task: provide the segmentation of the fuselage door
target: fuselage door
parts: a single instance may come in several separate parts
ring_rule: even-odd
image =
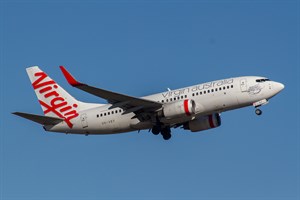
[[[240,87],[242,92],[247,92],[247,88],[248,90],[247,85],[247,79],[241,79],[240,82]]]
[[[82,126],[82,128],[87,128],[88,127],[87,116],[85,113],[83,114],[81,114],[80,118]]]

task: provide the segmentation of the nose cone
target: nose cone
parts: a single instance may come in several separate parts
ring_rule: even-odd
[[[278,93],[283,90],[285,86],[281,83],[277,82],[274,82],[273,86],[276,92],[277,93]]]

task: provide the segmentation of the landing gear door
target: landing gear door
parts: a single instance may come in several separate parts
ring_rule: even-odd
[[[248,90],[247,85],[247,79],[241,79],[240,82],[240,87],[242,92],[247,92],[247,88]]]
[[[83,114],[81,114],[80,118],[82,126],[82,128],[87,128],[88,127],[87,116],[85,113]]]

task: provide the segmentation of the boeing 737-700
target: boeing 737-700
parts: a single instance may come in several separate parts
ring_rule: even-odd
[[[77,100],[68,93],[44,72],[37,65],[26,69],[34,90],[45,115],[39,115],[20,112],[12,113],[43,125],[46,131],[89,135],[90,134],[114,134],[134,131],[149,130],[155,135],[161,134],[165,140],[171,139],[171,128],[176,128],[180,127],[191,132],[197,132],[217,127],[221,125],[220,113],[231,110],[249,106],[254,106],[256,115],[261,115],[262,111],[258,107],[267,104],[271,98],[283,90],[284,85],[278,82],[272,81],[265,77],[253,76],[248,76],[223,79],[174,90],[170,90],[160,93],[139,98],[102,89],[91,86],[78,81],[62,66],[60,68],[68,83],[72,86],[103,99],[107,100],[107,104],[86,103]]]

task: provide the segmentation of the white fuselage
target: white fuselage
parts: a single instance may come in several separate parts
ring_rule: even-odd
[[[232,78],[214,81],[188,87],[164,92],[148,96],[142,97],[144,99],[160,102],[166,104],[186,99],[194,100],[196,104],[196,110],[195,115],[171,119],[164,118],[160,119],[163,123],[171,125],[183,123],[198,117],[226,111],[252,105],[256,102],[269,99],[275,95],[283,89],[283,85],[277,82],[271,81],[263,77],[248,76],[242,77]],[[84,134],[110,134],[126,132],[145,129],[151,129],[154,123],[153,118],[142,122],[137,118],[135,118],[136,113],[126,111],[119,107],[115,107],[111,104],[90,104],[89,109],[79,111],[79,116],[73,120],[73,127],[70,128],[63,122],[53,126],[44,126],[47,131]],[[268,80],[266,81],[258,81],[256,80]]]

